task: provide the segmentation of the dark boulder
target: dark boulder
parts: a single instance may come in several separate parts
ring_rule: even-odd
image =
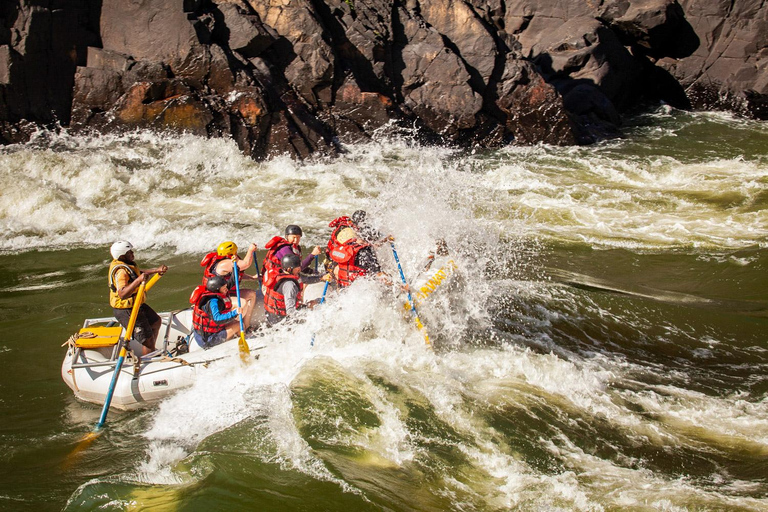
[[[483,99],[470,85],[471,76],[458,55],[445,45],[442,35],[410,12],[399,9],[403,37],[399,58],[401,64],[399,86],[403,100],[403,106],[431,131],[454,141],[460,136],[462,130],[473,128],[476,123],[476,116],[483,106]]]
[[[280,38],[273,47],[273,58],[275,66],[281,68],[285,79],[301,97],[303,101],[313,106],[330,102],[334,73],[334,52],[325,39],[327,32],[312,4],[306,0],[293,0],[286,2],[279,0],[270,0],[260,1],[252,0],[250,4],[264,23],[275,31]]]
[[[666,57],[657,63],[666,70],[682,85],[689,100],[695,108],[731,110],[744,115],[761,119],[768,119],[768,112],[765,107],[768,97],[768,10],[768,4],[751,0],[715,0],[704,2],[681,0],[680,4],[690,25],[700,41],[699,45],[691,55],[683,59]]]
[[[572,144],[577,142],[578,131],[574,130],[574,126],[562,97],[553,86],[547,83],[530,62],[509,58],[506,63],[504,73],[500,82],[502,84],[497,103],[506,116],[504,138],[522,144],[534,144],[542,141],[553,144]]]
[[[96,16],[92,3],[87,0],[73,0],[61,5],[57,2],[26,0],[6,0],[0,3],[0,128],[6,141],[23,141],[30,131],[27,127],[30,121],[51,127],[59,123],[66,125],[70,119],[73,85],[76,66],[85,60],[86,47],[98,44],[94,23]]]
[[[222,16],[222,30],[227,33],[221,36],[228,42],[229,49],[237,52],[244,57],[249,58],[256,57],[272,45],[279,36],[274,30],[263,25],[258,16],[232,3],[219,2],[218,8]]]

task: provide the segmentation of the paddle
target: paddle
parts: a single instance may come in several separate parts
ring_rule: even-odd
[[[148,282],[142,282],[139,287],[135,298],[128,324],[126,328],[113,374],[100,417],[93,431],[85,436],[85,437],[78,445],[69,456],[70,458],[87,447],[94,440],[98,437],[105,423],[117,382],[127,351],[126,347],[133,338],[133,333],[138,315],[139,310],[144,301],[146,292],[160,279],[161,273],[157,273],[152,276]]]
[[[390,242],[395,261],[396,261],[401,278],[406,290],[408,299],[417,328],[422,331],[427,345],[431,345],[428,335],[419,317],[415,307],[415,304],[412,297],[399,260],[395,247],[393,242]]]
[[[126,347],[132,338],[140,307],[144,302],[146,293],[160,278],[162,274],[156,273],[150,278],[149,282],[144,282],[140,285],[135,298],[134,303],[121,347],[113,376],[107,394],[100,418],[95,427],[96,431],[100,430],[103,426],[105,422],[123,362],[127,352]]]
[[[240,329],[240,335],[238,345],[240,357],[244,364],[250,362],[250,351],[247,343],[245,337],[243,317],[242,313],[238,314]],[[239,283],[239,271],[237,263],[234,256],[232,260],[233,264],[233,270],[236,289],[238,309],[241,307],[241,299]]]

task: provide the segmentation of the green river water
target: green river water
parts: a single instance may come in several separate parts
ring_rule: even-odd
[[[241,156],[231,141],[140,133],[93,138],[41,133],[28,145],[0,147],[0,305],[0,510],[179,510],[370,511],[641,510],[768,510],[768,125],[714,113],[686,113],[664,109],[632,120],[623,139],[589,147],[527,147],[475,153],[419,146],[403,138],[350,147],[341,158],[302,163],[280,158],[259,164]],[[194,385],[149,408],[133,412],[111,411],[104,433],[81,453],[71,453],[97,421],[100,408],[77,401],[61,379],[62,345],[89,317],[108,316],[106,277],[109,244],[120,238],[133,242],[140,266],[168,265],[171,269],[152,291],[148,302],[158,311],[181,309],[201,276],[200,257],[224,240],[262,245],[291,222],[303,225],[305,247],[326,244],[330,219],[364,207],[381,230],[394,235],[406,275],[441,238],[447,241],[462,276],[422,306],[420,314],[435,344],[432,351],[401,310],[403,297],[374,283],[359,283],[294,327],[280,327],[262,339],[261,359],[247,368],[232,361],[214,365]],[[393,278],[399,274],[384,246],[381,258]]]

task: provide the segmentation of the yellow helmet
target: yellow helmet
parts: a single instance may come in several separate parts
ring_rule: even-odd
[[[236,255],[238,250],[237,246],[234,242],[230,241],[225,241],[220,244],[217,248],[217,252],[218,256],[224,257]]]

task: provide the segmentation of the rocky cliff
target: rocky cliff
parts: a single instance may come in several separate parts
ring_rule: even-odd
[[[342,143],[366,140],[382,130],[410,129],[427,141],[481,147],[542,142],[554,144],[587,143],[617,134],[623,112],[648,102],[665,101],[679,107],[724,108],[765,119],[766,77],[765,63],[768,5],[744,0],[640,0],[4,0],[0,7],[0,140],[24,140],[28,122],[69,126],[75,130],[111,131],[138,128],[184,130],[202,135],[233,137],[244,152],[256,158],[285,153],[301,156],[338,151]]]

